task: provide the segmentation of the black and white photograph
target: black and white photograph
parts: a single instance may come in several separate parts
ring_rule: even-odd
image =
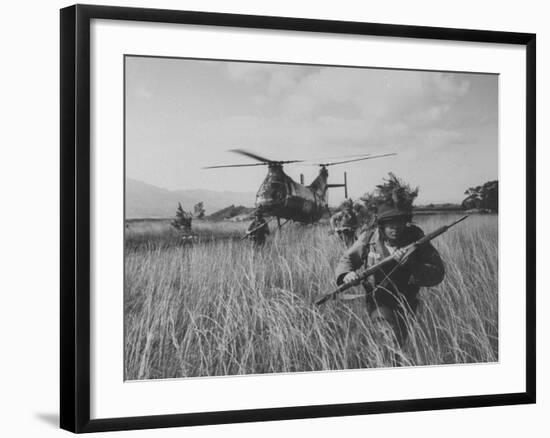
[[[453,5],[434,0],[375,2],[341,1],[251,0],[104,0],[81,3],[32,1],[5,3],[3,26],[3,139],[2,292],[2,436],[51,438],[79,434],[121,437],[254,438],[363,436],[441,438],[547,436],[550,380],[544,377],[550,351],[548,254],[550,209],[550,152],[550,86],[550,31],[545,3],[464,0]]]
[[[499,362],[499,75],[493,73],[392,69],[351,66],[273,63],[235,60],[162,57],[126,54],[124,60],[124,377],[126,381],[224,376],[495,363]]]

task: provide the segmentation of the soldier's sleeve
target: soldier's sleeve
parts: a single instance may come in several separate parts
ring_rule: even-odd
[[[265,234],[268,235],[270,234],[270,230],[267,222],[264,221],[264,224]]]
[[[431,243],[427,243],[416,250],[411,257],[407,264],[408,264],[411,272],[411,282],[418,286],[425,287],[431,287],[440,283],[444,278],[445,274],[445,270],[443,262],[438,252]],[[420,238],[424,233],[420,230]]]
[[[253,220],[249,225],[247,229],[247,232],[249,232],[253,230],[256,226],[255,224],[256,224],[255,220]]]
[[[345,275],[350,272],[358,269],[362,266],[368,246],[368,242],[366,242],[366,237],[364,232],[359,238],[341,257],[335,271],[336,278],[336,282],[338,285],[342,284]]]

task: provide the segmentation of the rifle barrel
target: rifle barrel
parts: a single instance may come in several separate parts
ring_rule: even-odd
[[[466,219],[469,215],[466,215],[456,221],[447,226],[449,228],[450,228],[455,225]]]

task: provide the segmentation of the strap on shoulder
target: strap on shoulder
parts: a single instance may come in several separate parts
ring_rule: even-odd
[[[363,248],[362,257],[363,261],[366,262],[370,251],[370,245],[372,244],[372,240],[373,236],[374,235],[376,230],[373,228],[371,228],[366,230],[363,234],[362,241]]]

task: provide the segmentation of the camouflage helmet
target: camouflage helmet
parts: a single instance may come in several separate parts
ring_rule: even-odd
[[[385,203],[378,206],[377,213],[377,223],[381,224],[390,220],[400,218],[408,222],[412,221],[412,209],[399,207],[389,203]]]
[[[375,193],[373,197],[377,205],[377,222],[380,223],[393,219],[400,218],[408,221],[412,220],[413,208],[413,203],[418,194],[418,187],[413,189],[407,184],[398,178],[393,173],[389,173],[389,178],[385,180],[383,184],[378,185]]]
[[[341,203],[339,207],[339,210],[342,211],[348,210],[352,210],[354,206],[354,203],[352,199],[350,198],[345,198]]]

